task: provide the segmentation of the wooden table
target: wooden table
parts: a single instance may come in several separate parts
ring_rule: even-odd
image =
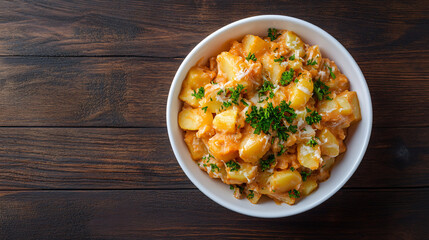
[[[269,238],[358,239],[427,239],[429,232],[429,32],[428,1],[365,1],[360,3],[343,1],[312,1],[296,2],[261,1],[251,4],[246,1],[225,1],[123,1],[1,1],[0,7],[0,239],[126,239],[181,238],[185,239],[220,238],[252,239]],[[261,219],[245,216],[228,210],[215,203],[196,189],[180,168],[172,152],[166,132],[165,113],[167,95],[174,74],[183,59],[194,46],[210,33],[233,21],[260,14],[279,14],[297,17],[315,24],[328,31],[348,49],[360,66],[367,80],[372,96],[374,112],[374,126],[368,150],[357,172],[339,192],[317,208],[296,216],[279,219]]]

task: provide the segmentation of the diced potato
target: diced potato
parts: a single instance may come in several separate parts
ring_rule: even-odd
[[[252,181],[255,177],[257,173],[257,166],[247,163],[237,163],[240,165],[240,169],[236,171],[232,171],[228,168],[226,168],[227,175],[225,181],[228,184],[237,184],[248,183]]]
[[[256,178],[256,183],[258,184],[259,188],[258,192],[259,191],[262,194],[269,194],[270,192],[270,177],[273,174],[267,171],[263,171],[265,172],[259,172]]]
[[[293,60],[288,62],[289,63],[288,66],[296,71],[302,68],[302,62],[298,59]]]
[[[326,156],[335,157],[339,155],[339,142],[337,138],[333,135],[331,131],[326,128],[324,128],[318,135],[319,138],[321,142],[321,154]]]
[[[302,108],[300,107],[304,106],[311,97],[313,93],[313,82],[311,78],[311,74],[307,71],[304,71],[298,78],[297,76],[298,82],[296,83],[294,82],[292,86],[290,98],[291,103],[290,106],[291,107],[295,109]]]
[[[264,55],[261,59],[261,60],[263,67],[263,72],[267,74],[272,83],[279,85],[279,82],[283,73],[286,69],[286,66],[281,64],[278,62],[274,62],[274,56],[272,55]]]
[[[270,188],[271,192],[280,193],[286,192],[295,188],[300,184],[302,183],[302,179],[300,174],[296,171],[287,170],[284,170],[280,171],[275,171],[270,180]]]
[[[238,153],[239,143],[241,139],[235,134],[216,134],[211,138],[209,139],[208,144],[209,150],[214,157],[225,162],[234,159],[238,157]]]
[[[213,121],[213,127],[218,131],[222,131],[232,133],[236,131],[236,122],[237,120],[238,110],[234,108],[234,109],[227,110],[216,115]]]
[[[253,54],[255,54],[255,57],[259,58],[266,50],[269,50],[270,46],[270,44],[259,37],[257,36],[251,35],[247,35],[243,38],[242,42],[244,50],[245,50],[246,56],[250,53]]]
[[[324,163],[323,167],[322,169],[326,171],[329,171],[333,166],[335,162],[335,158],[333,157],[323,157]]]
[[[206,148],[202,140],[196,137],[196,132],[192,131],[187,131],[185,134],[184,140],[188,148],[190,153],[193,160],[198,160],[208,153]]]
[[[284,40],[287,47],[294,53],[296,57],[303,57],[305,54],[304,46],[304,42],[293,32],[292,31],[288,31],[285,33],[278,37]]]
[[[249,190],[249,192],[247,196],[247,199],[253,204],[257,204],[262,195],[262,194],[258,192],[253,190]]]
[[[189,71],[182,85],[182,89],[180,95],[179,94],[179,99],[185,102],[194,107],[195,107],[199,106],[198,101],[192,94],[197,89],[204,86],[212,81],[216,74],[214,72],[204,68],[198,67],[192,67]]]
[[[218,70],[226,76],[228,82],[233,82],[237,84],[240,84],[244,86],[244,88],[251,88],[256,83],[256,85],[260,85],[261,83],[262,66],[260,62],[254,62],[252,61],[246,63],[242,57],[235,55],[228,52],[223,52],[217,56]]]
[[[314,179],[306,179],[308,180],[304,181],[300,187],[300,190],[299,190],[302,195],[306,196],[308,195],[316,189],[318,185],[317,181]]]
[[[318,113],[322,116],[322,121],[337,120],[339,117],[339,113],[338,111],[339,107],[337,101],[333,100],[323,100],[318,103],[317,108]]]
[[[357,96],[356,92],[352,91],[345,91],[339,95],[335,98],[340,107],[339,112],[343,115],[348,115],[352,114],[352,121],[359,121],[361,118],[359,102]]]
[[[321,156],[320,147],[321,146],[317,145],[313,147],[308,145],[304,143],[300,143],[297,147],[298,154],[297,155],[298,160],[302,166],[312,169],[310,170],[315,170],[319,168]]]
[[[244,138],[241,142],[239,150],[239,154],[240,158],[244,160],[246,162],[254,163],[261,159],[270,148],[271,146],[270,137],[266,134],[262,132],[259,134],[255,134],[251,133]]]
[[[212,113],[219,113],[222,105],[222,102],[218,101],[217,97],[217,93],[220,89],[219,85],[208,85],[205,89],[205,96],[200,100],[199,105],[202,107],[207,107],[207,111],[211,112]]]
[[[212,124],[213,118],[212,114],[208,112],[206,114],[203,110],[199,109],[183,109],[179,114],[179,125],[182,129],[187,130],[197,130],[201,127],[208,124]]]

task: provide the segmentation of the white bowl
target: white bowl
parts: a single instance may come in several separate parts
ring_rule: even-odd
[[[263,15],[243,19],[230,24],[218,30],[207,37],[194,48],[183,61],[175,76],[170,89],[167,103],[166,118],[169,138],[176,158],[184,172],[197,188],[214,201],[229,209],[245,215],[267,218],[286,217],[306,211],[322,203],[334,194],[348,181],[359,165],[365,153],[370,137],[372,125],[372,106],[370,94],[364,77],[359,67],[351,55],[336,39],[320,28],[305,21],[295,18],[277,15]],[[360,102],[362,120],[350,128],[346,143],[348,148],[340,161],[334,166],[330,178],[326,181],[321,183],[318,189],[310,195],[299,201],[296,205],[290,206],[286,204],[277,205],[274,201],[262,201],[255,205],[250,203],[247,199],[237,200],[228,186],[217,179],[211,179],[207,173],[203,172],[191,158],[183,138],[183,132],[178,125],[178,114],[181,109],[182,104],[178,97],[180,92],[182,83],[189,69],[201,59],[206,60],[224,50],[227,42],[233,39],[240,39],[247,34],[266,36],[268,28],[272,28],[292,30],[306,42],[311,45],[319,45],[323,56],[333,60],[350,81],[351,90],[356,91]]]

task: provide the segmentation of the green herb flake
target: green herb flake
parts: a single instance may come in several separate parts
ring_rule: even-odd
[[[314,81],[314,88],[313,92],[314,92],[316,96],[319,101],[323,100],[324,98],[330,100],[332,100],[333,99],[328,96],[331,92],[329,91],[329,87],[321,81],[320,82],[320,77],[318,80]]]
[[[302,171],[301,173],[300,171],[300,173],[302,177],[303,181],[306,181],[309,175],[310,176],[311,175],[311,171],[309,172]]]
[[[235,89],[231,88],[229,90],[231,93],[231,97],[230,95],[231,102],[237,105],[239,105],[238,100],[244,87],[242,84],[238,84],[236,88]]]
[[[254,197],[254,191],[253,190],[249,190],[250,193],[247,195],[248,200],[249,199],[253,199]]]
[[[250,53],[250,51],[248,55],[245,59],[249,61],[251,60],[255,62],[257,61],[257,58],[256,58],[254,53]]]
[[[287,193],[289,193],[289,197],[292,198],[296,198],[294,199],[300,198],[300,192],[298,190],[294,189],[292,190],[291,190]]]
[[[269,37],[271,41],[273,41],[279,37],[281,35],[276,28],[269,28],[268,31],[268,37]]]
[[[289,60],[293,61],[294,59],[295,61],[295,54],[293,54],[293,55],[289,57]]]
[[[312,65],[316,65],[318,63],[316,61],[312,59],[308,59],[307,61],[307,65],[312,66]]]
[[[230,190],[234,190],[234,186],[232,185],[230,185]]]
[[[281,57],[274,59],[274,62],[279,62],[280,63],[286,60],[285,59],[282,55]]]
[[[191,95],[195,97],[196,99],[200,99],[204,97],[205,91],[204,87],[200,87],[198,90],[198,93],[195,89],[194,92],[195,93],[191,94]]]
[[[327,66],[328,70],[329,68],[330,76],[334,79],[336,79],[336,77],[334,73],[333,72],[331,67]]]
[[[260,162],[261,170],[264,171],[271,168],[271,166],[275,161],[275,156],[272,154],[271,156],[270,154],[266,160],[262,160],[261,158]]]
[[[294,169],[296,168],[292,167],[290,169],[292,172],[296,170]]]
[[[322,119],[321,115],[319,115],[317,111],[312,111],[310,115],[305,118],[305,119],[307,123],[307,124],[312,125],[314,123],[319,123]]]
[[[205,111],[204,112],[205,114],[208,108],[208,106],[206,106],[201,109]]]
[[[211,168],[211,172],[214,172],[215,170],[220,171],[219,167],[215,164],[210,164]]]
[[[312,147],[316,146],[317,144],[317,142],[314,138],[313,136],[307,143],[307,145],[311,146]]]
[[[288,69],[290,70],[288,71],[283,72],[281,76],[280,83],[283,86],[288,85],[293,79],[294,73],[294,69],[290,68],[292,69]]]
[[[240,101],[243,105],[248,106],[250,105],[243,99],[240,100]]]
[[[230,169],[231,172],[236,171],[238,171],[241,167],[236,161],[232,160],[228,161],[230,162],[226,162],[226,166]]]

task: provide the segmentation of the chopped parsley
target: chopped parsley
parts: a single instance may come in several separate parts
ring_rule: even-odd
[[[230,170],[231,172],[236,171],[238,171],[241,167],[238,163],[233,160],[228,161],[230,162],[226,162],[226,165],[229,169],[230,167]]]
[[[239,105],[238,100],[238,99],[240,96],[241,92],[244,88],[245,87],[241,84],[240,85],[239,83],[235,89],[231,88],[229,88],[230,93],[231,91],[231,97],[230,95],[231,102],[237,105]]]
[[[215,164],[210,164],[211,170],[211,172],[214,172],[215,170],[220,171],[219,167]]]
[[[322,119],[321,115],[319,115],[317,111],[312,111],[310,115],[305,118],[305,119],[307,123],[307,124],[312,125],[313,123],[317,123],[321,121]],[[307,112],[311,111],[311,110],[307,108]]]
[[[300,172],[300,173],[302,177],[303,181],[306,181],[308,176],[312,175],[311,174],[311,172],[307,172],[304,171]]]
[[[272,41],[273,41],[278,38],[281,34],[276,31],[279,31],[275,28],[269,28],[268,31],[268,36],[271,40]]]
[[[208,106],[206,106],[201,109],[205,111],[204,112],[205,114],[208,108]]]
[[[334,79],[336,79],[336,77],[334,73],[333,72],[331,67],[327,66],[327,68],[328,68],[330,72],[330,76]]]
[[[290,107],[290,103],[288,104],[283,100],[279,106],[273,107],[273,103],[268,103],[268,106],[266,108],[253,106],[251,108],[251,112],[246,114],[246,122],[250,124],[255,129],[254,134],[260,134],[261,131],[267,134],[270,134],[270,130],[277,132],[277,137],[281,140],[286,141],[289,135],[287,133],[294,129],[294,127],[288,127],[283,124],[285,119],[290,125],[296,117],[296,114],[293,108]]]
[[[234,186],[232,185],[230,185],[230,190],[234,190]]]
[[[215,85],[219,84],[213,81],[211,81],[211,84]]]
[[[311,65],[309,66],[313,65],[316,65],[318,63],[316,61],[312,59],[308,59],[307,61],[307,65]]]
[[[231,105],[232,107],[232,103],[228,101],[224,102],[223,101],[221,108],[221,109],[225,108],[226,109],[230,107]]]
[[[292,172],[296,170],[294,169],[296,168],[292,167],[290,169]]]
[[[264,171],[271,168],[271,166],[274,162],[275,160],[275,156],[273,155],[269,155],[267,159],[266,160],[262,160],[261,158],[260,162],[261,170]]]
[[[253,199],[254,197],[254,191],[253,190],[249,190],[250,194],[247,195],[248,200],[249,199]]]
[[[221,89],[217,92],[217,95],[221,95],[224,91],[225,90]]]
[[[193,94],[190,94],[196,98],[196,99],[200,99],[204,97],[205,91],[204,87],[200,87],[198,90],[198,91],[197,93],[195,89]]]
[[[316,146],[317,144],[317,142],[314,138],[313,136],[307,143],[307,145],[311,146],[312,147]]]
[[[292,80],[294,75],[294,69],[291,68],[289,71],[286,71],[282,73],[280,81],[280,84],[284,86],[289,84]]]
[[[266,92],[269,92],[269,97],[272,98],[274,97],[274,93],[273,91],[274,87],[273,83],[269,82],[271,81],[265,80],[260,90],[258,91],[259,95],[259,96],[264,95],[266,95]]]
[[[289,57],[289,60],[293,61],[294,59],[295,61],[295,54],[293,54],[293,55]]]
[[[329,87],[321,81],[320,82],[320,77],[318,80],[314,81],[314,90],[313,90],[319,101],[323,100],[324,98],[330,100],[332,100],[333,99],[328,96],[331,92],[329,91]]]
[[[258,58],[256,58],[254,53],[250,53],[250,51],[248,55],[245,59],[249,61],[250,60],[255,61],[256,63],[257,59]]]
[[[209,152],[208,156],[203,156],[202,159],[205,160],[207,159],[207,164],[209,162],[210,158],[214,158],[214,156],[212,156]]]
[[[243,105],[248,106],[250,105],[243,99],[242,99],[240,100]]]
[[[280,63],[284,61],[286,59],[282,56],[279,58],[274,59],[274,62],[280,62]]]
[[[287,193],[289,193],[289,197],[292,198],[300,198],[300,192],[298,190],[294,189],[292,190],[291,190]]]
[[[280,156],[286,152],[287,148],[286,149],[283,145],[279,146],[282,148],[280,150],[277,154],[277,156]]]

